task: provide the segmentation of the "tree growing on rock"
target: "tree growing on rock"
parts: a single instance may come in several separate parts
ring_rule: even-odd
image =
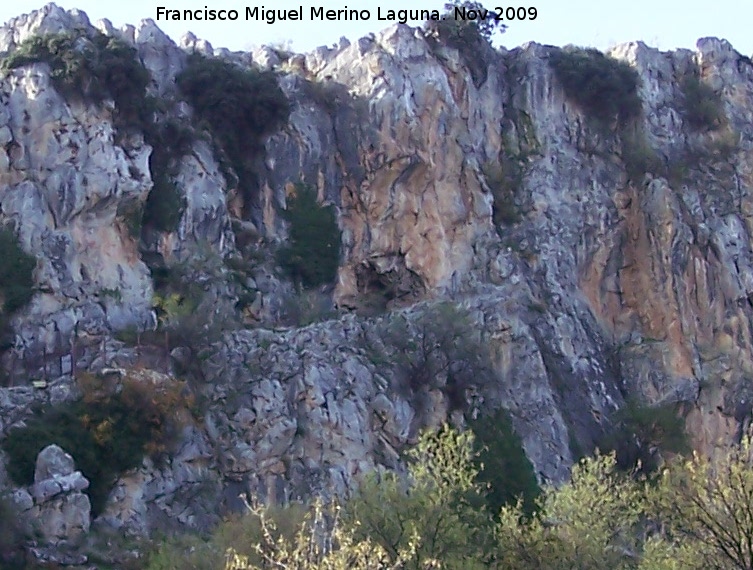
[[[463,61],[470,71],[474,84],[478,87],[486,80],[487,72],[485,60],[483,54],[491,51],[491,40],[495,31],[503,32],[507,29],[505,24],[497,19],[497,12],[493,9],[486,8],[478,2],[453,0],[455,1],[445,4],[445,12],[442,18],[438,20],[430,20],[425,23],[425,32],[428,39],[433,39],[457,49]]]
[[[430,306],[416,314],[399,314],[384,321],[378,331],[384,352],[394,367],[394,372],[400,389],[420,407],[430,390],[440,390],[445,396],[451,410],[462,410],[466,408],[468,398],[471,392],[481,391],[494,380],[494,375],[489,352],[472,321],[469,312],[451,302],[442,302]],[[376,351],[381,349],[372,347]]]
[[[462,1],[458,0],[454,0],[444,4],[445,17],[451,17],[457,25],[468,27],[473,26],[477,34],[484,39],[489,42],[496,31],[504,32],[507,27],[502,20],[498,19],[498,12],[493,8],[488,8],[478,2],[466,0]]]

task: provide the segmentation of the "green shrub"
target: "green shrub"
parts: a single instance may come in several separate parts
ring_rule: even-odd
[[[667,174],[667,168],[655,150],[650,146],[645,133],[639,130],[627,129],[622,134],[621,138],[622,148],[622,160],[628,175],[629,180],[638,183],[642,182],[645,174],[650,173],[661,175]]]
[[[98,104],[110,98],[115,102],[114,124],[120,129],[139,127],[151,119],[150,114],[152,107],[146,99],[146,88],[150,80],[150,74],[139,60],[136,50],[119,39],[95,32],[90,37],[70,32],[33,36],[20,44],[3,62],[2,67],[7,70],[38,62],[47,63],[51,70],[51,77],[56,88],[67,98]]]
[[[237,176],[241,191],[249,201],[253,200],[252,188],[255,180],[253,161],[260,151],[263,139],[277,130],[287,121],[290,111],[289,102],[279,86],[274,73],[243,68],[218,58],[208,58],[198,53],[194,53],[189,56],[187,67],[176,78],[179,89],[211,132],[215,141],[220,144]],[[228,179],[229,184],[235,182]]]
[[[146,454],[156,456],[164,451],[177,435],[177,411],[187,402],[182,394],[183,384],[177,382],[167,386],[158,386],[130,377],[124,378],[119,391],[105,391],[94,377],[86,376],[81,379],[85,386],[85,398],[77,402],[62,405],[39,413],[27,421],[25,427],[12,429],[2,445],[9,458],[7,469],[10,476],[19,486],[32,484],[37,454],[46,446],[55,443],[73,456],[77,467],[91,483],[88,491],[94,515],[101,512],[114,481],[124,471],[138,466]]]
[[[474,463],[473,433],[469,431],[461,433],[444,425],[438,432],[423,432],[416,446],[406,452],[407,474],[405,478],[394,472],[373,473],[365,479],[356,495],[345,505],[346,521],[350,522],[358,538],[375,540],[386,550],[393,562],[397,560],[400,552],[407,550],[412,542],[416,545],[415,558],[401,568],[416,570],[431,568],[430,561],[438,561],[444,569],[468,570],[486,568],[482,561],[491,520],[483,505],[483,488],[477,479],[477,469]]]
[[[26,305],[34,295],[34,285],[33,272],[36,266],[36,258],[23,251],[13,231],[7,228],[0,228],[0,266],[0,300],[2,304],[2,315],[9,315]]]
[[[475,20],[455,18],[456,8],[467,10],[474,10],[478,13],[486,9],[479,2],[459,1],[444,4],[445,12],[440,20],[430,20],[426,22],[426,29],[429,38],[436,38],[451,47],[458,50],[463,62],[470,71],[474,84],[478,87],[487,79],[487,63],[482,55],[490,51],[491,38],[495,30],[505,31],[506,26],[500,22],[496,21],[496,11],[489,8],[489,17],[484,20],[479,18]]]
[[[149,164],[153,185],[144,207],[143,223],[163,232],[171,232],[177,229],[186,207],[185,197],[173,180],[178,173],[178,159],[190,152],[195,139],[192,131],[174,120],[167,120],[150,124],[145,132],[145,138],[152,147]]]
[[[282,214],[289,224],[289,244],[279,250],[278,261],[294,281],[306,288],[310,288],[334,282],[339,264],[341,236],[337,223],[335,207],[318,205],[316,193],[312,188],[299,184],[294,195],[288,198],[287,210]]]
[[[690,448],[684,419],[679,413],[675,404],[652,406],[629,401],[616,417],[615,428],[603,440],[600,446],[603,450],[616,452],[618,464],[622,469],[631,470],[640,462],[642,469],[647,472],[653,471],[658,467],[656,452],[687,453]]]
[[[505,410],[500,409],[490,415],[482,416],[469,422],[469,427],[476,435],[475,441],[477,452],[475,463],[478,470],[478,480],[487,486],[486,503],[490,513],[498,514],[504,505],[515,505],[521,499],[524,512],[530,515],[534,511],[537,499],[541,492],[537,482],[533,467],[525,453],[520,437],[515,433],[509,413]]]
[[[639,77],[636,71],[627,64],[605,55],[597,50],[569,47],[562,49],[557,49],[550,54],[549,63],[569,99],[601,121],[610,122],[616,118],[622,123],[638,116],[641,111],[641,103],[638,93]]]
[[[493,219],[496,228],[516,224],[522,220],[521,212],[515,201],[516,195],[523,182],[523,171],[519,162],[511,158],[505,158],[501,164],[487,163],[483,166],[483,173],[494,199],[492,207]]]
[[[684,76],[680,84],[682,93],[681,108],[684,119],[695,129],[701,131],[707,131],[716,129],[723,125],[726,120],[721,97],[712,87],[703,82],[697,73],[691,73]]]
[[[19,517],[19,512],[11,498],[4,495],[0,495],[0,567],[4,570],[22,570],[26,568],[24,550],[23,548],[26,537],[26,533],[23,527],[23,524]]]

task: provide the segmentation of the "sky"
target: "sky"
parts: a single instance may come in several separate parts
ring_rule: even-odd
[[[266,5],[225,0],[135,0],[112,2],[98,0],[59,0],[56,4],[68,9],[77,8],[86,12],[92,21],[107,17],[117,27],[128,23],[136,25],[141,19],[152,18],[176,42],[188,31],[218,47],[234,50],[248,50],[263,44],[283,45],[299,52],[309,51],[321,45],[333,45],[342,35],[352,40],[389,26],[391,22],[378,20],[378,8],[384,15],[389,9],[441,10],[445,0],[365,0],[348,3],[332,0],[310,1],[270,0]],[[536,9],[536,20],[509,20],[507,32],[497,36],[494,44],[512,48],[529,41],[555,45],[571,44],[596,47],[603,50],[620,43],[639,40],[663,50],[680,47],[693,49],[698,37],[715,36],[729,40],[738,52],[753,56],[753,0],[587,0],[515,0],[510,6]],[[157,10],[160,6],[169,9],[236,9],[240,15],[237,21],[213,22],[157,21]],[[246,21],[246,8],[302,8],[304,20],[283,22]],[[322,6],[325,10],[349,8],[370,11],[370,20],[324,22],[311,20],[311,6]],[[3,1],[0,7],[0,21],[40,8],[45,2],[30,0]],[[489,8],[509,6],[500,0],[487,0],[484,4]],[[418,20],[410,25],[421,25]]]

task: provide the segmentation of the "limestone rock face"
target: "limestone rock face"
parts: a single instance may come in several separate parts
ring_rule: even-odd
[[[112,102],[99,106],[67,101],[54,89],[47,64],[33,64],[11,71],[0,83],[0,219],[16,228],[22,247],[38,258],[35,280],[39,293],[17,322],[13,352],[3,357],[13,379],[29,376],[60,376],[72,371],[60,358],[72,359],[74,328],[81,335],[98,336],[110,331],[154,326],[151,273],[142,259],[143,250],[163,257],[168,264],[185,261],[202,249],[222,257],[235,249],[225,198],[225,184],[209,145],[199,140],[187,155],[180,158],[176,183],[187,203],[177,231],[169,234],[148,234],[143,242],[126,227],[124,213],[142,207],[152,186],[148,160],[152,150],[138,134],[119,141],[112,123]],[[185,64],[186,55],[150,21],[116,31],[107,20],[96,25],[99,29],[133,44],[155,79],[152,86],[156,95],[172,101],[175,96],[174,78]],[[31,35],[93,28],[85,14],[48,4],[42,9],[13,20],[0,29],[0,51],[11,50]],[[190,122],[190,111],[179,106],[176,121]]]
[[[51,84],[47,65],[38,64],[11,71],[0,85],[0,129],[8,140],[0,155],[0,201],[4,220],[11,220],[17,228],[22,247],[37,257],[35,281],[40,291],[16,326],[16,350],[33,364],[33,354],[54,353],[68,346],[74,326],[93,333],[111,327],[120,328],[132,324],[147,324],[150,318],[151,284],[146,266],[139,258],[136,243],[116,220],[119,205],[133,201],[143,201],[149,188],[148,148],[138,143],[127,153],[114,143],[114,132],[106,109],[66,103]]]
[[[427,390],[420,405],[395,388],[395,378],[366,347],[383,319],[419,313],[435,300],[450,299],[464,306],[493,357],[495,381],[483,404],[506,409],[541,482],[562,482],[579,450],[590,450],[615,427],[615,414],[632,397],[648,404],[678,404],[696,449],[707,454],[737,438],[753,418],[753,241],[753,64],[723,40],[702,38],[694,51],[661,52],[638,42],[615,47],[610,55],[631,65],[640,75],[641,115],[628,127],[598,120],[566,95],[549,63],[555,48],[531,43],[512,50],[487,50],[470,56],[403,24],[352,42],[293,56],[265,46],[250,54],[230,53],[189,35],[177,46],[150,21],[118,30],[103,21],[97,27],[134,45],[154,79],[149,91],[163,100],[170,118],[193,125],[193,111],[180,98],[174,81],[191,49],[276,71],[291,104],[290,123],[265,141],[263,155],[254,156],[256,183],[250,204],[225,182],[210,140],[199,140],[178,160],[175,181],[187,203],[177,231],[130,236],[118,217],[126,206],[143,203],[153,184],[148,166],[151,150],[137,133],[121,146],[113,134],[111,105],[69,104],[54,90],[46,64],[27,65],[0,80],[0,221],[14,223],[24,249],[38,256],[34,302],[14,319],[16,339],[2,359],[19,383],[45,370],[39,358],[51,354],[70,357],[54,375],[69,379],[74,329],[102,344],[81,356],[79,367],[127,366],[133,353],[111,339],[114,330],[154,324],[151,275],[143,259],[159,256],[167,265],[211,257],[221,275],[227,257],[241,250],[252,267],[241,279],[254,296],[247,309],[260,321],[276,319],[293,300],[293,287],[274,267],[274,246],[286,241],[289,229],[282,213],[296,182],[310,183],[337,212],[344,247],[333,296],[340,309],[357,307],[377,295],[393,313],[369,320],[351,315],[297,329],[262,328],[229,332],[193,362],[190,348],[174,349],[172,356],[193,378],[206,405],[201,421],[186,428],[171,456],[157,466],[149,461],[118,480],[101,519],[110,526],[139,534],[174,525],[206,529],[246,491],[278,501],[316,491],[345,492],[366,472],[379,466],[398,467],[399,453],[423,428],[449,420],[462,423],[442,390]],[[55,504],[54,522],[84,511],[81,478],[68,465],[41,475],[31,492],[36,509]],[[0,29],[0,50],[10,50],[32,34],[90,26],[85,15],[49,5]],[[43,396],[27,385],[0,389],[0,436],[24,420],[34,402],[61,402],[78,396],[69,381],[51,382]],[[712,125],[698,125],[688,114],[683,82],[694,73],[718,96],[721,112]],[[209,305],[235,306],[230,285],[210,286]],[[60,521],[47,535],[63,536]]]

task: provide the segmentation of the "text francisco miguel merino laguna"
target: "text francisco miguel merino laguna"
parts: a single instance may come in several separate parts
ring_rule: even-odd
[[[366,9],[349,9],[346,5],[341,9],[326,9],[321,6],[317,7],[313,6],[305,12],[303,6],[290,9],[267,9],[263,6],[247,7],[245,9],[245,21],[260,21],[272,24],[278,21],[302,21],[308,14],[310,21],[345,21],[368,20],[372,18],[371,11]],[[234,9],[211,9],[206,6],[202,9],[172,9],[160,6],[157,10],[157,21],[235,21],[241,19],[241,12]],[[441,20],[439,10],[384,10],[377,8],[376,19],[404,23],[417,20]]]

